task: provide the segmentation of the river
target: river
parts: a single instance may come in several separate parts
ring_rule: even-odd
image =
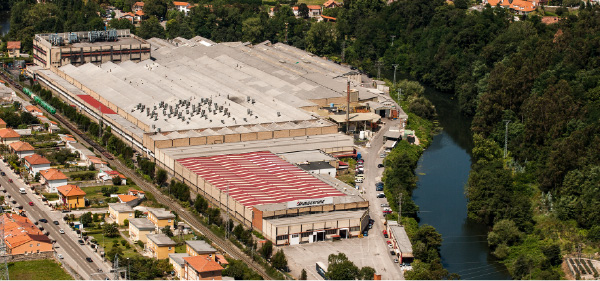
[[[434,137],[432,143],[423,154],[419,162],[416,172],[419,178],[418,187],[413,194],[413,198],[420,209],[420,224],[428,224],[434,226],[443,238],[441,253],[443,266],[451,273],[461,274],[461,279],[511,279],[504,265],[500,264],[490,254],[487,246],[485,226],[471,222],[467,220],[467,201],[464,191],[464,187],[468,179],[471,162],[471,151],[473,144],[470,129],[471,119],[460,114],[457,101],[450,99],[450,95],[445,95],[428,88],[425,95],[436,107],[439,117],[440,126],[444,129]]]
[[[0,11],[0,35],[4,35],[9,32],[10,26],[10,12],[8,11]]]

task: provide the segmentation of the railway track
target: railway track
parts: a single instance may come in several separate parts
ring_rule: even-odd
[[[216,244],[220,248],[230,256],[235,259],[241,260],[254,270],[266,280],[272,279],[266,272],[262,266],[254,261],[234,245],[230,242],[219,237],[195,218],[192,214],[177,203],[165,195],[155,186],[147,182],[133,171],[114,158],[106,149],[98,144],[82,132],[73,124],[65,118],[57,113],[53,115],[46,111],[46,114],[51,115],[61,124],[69,130],[75,136],[95,149],[102,154],[107,162],[115,167],[145,191],[152,193],[158,202],[168,207],[177,213],[179,217],[189,224],[194,230],[201,233]],[[21,93],[22,96],[26,96],[22,91],[22,86],[1,72],[0,76],[7,78],[8,82]]]

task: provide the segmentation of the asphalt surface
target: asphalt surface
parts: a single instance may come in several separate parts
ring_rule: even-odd
[[[9,169],[6,163],[0,160],[0,168],[7,176],[0,176],[0,183],[2,188],[8,192],[3,194],[11,206],[21,205],[27,216],[32,222],[38,222],[38,226],[43,226],[44,230],[49,232],[49,238],[57,241],[54,245],[55,250],[55,254],[60,254],[65,258],[60,261],[66,264],[80,275],[84,280],[103,280],[107,278],[112,279],[112,274],[107,274],[109,270],[108,264],[104,263],[98,253],[94,253],[89,245],[79,245],[77,235],[66,223],[63,219],[64,215],[58,211],[52,211],[50,207],[43,204],[39,196],[34,194],[29,186],[25,185],[22,180]],[[19,189],[21,187],[26,189],[26,194],[20,194]],[[39,222],[42,218],[47,219],[48,223]],[[66,234],[60,234],[58,229],[63,229]],[[86,257],[92,258],[93,262],[86,261]],[[60,225],[55,225],[52,221],[58,221]],[[35,206],[30,206],[28,202],[33,202]],[[17,204],[13,204],[11,200],[16,200]],[[13,183],[9,183],[9,179],[13,179]],[[103,271],[99,273],[99,268]]]

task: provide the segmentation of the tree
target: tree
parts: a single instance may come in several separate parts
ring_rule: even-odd
[[[299,280],[307,280],[307,273],[305,269],[302,269],[301,274]]]
[[[148,19],[144,21],[141,22],[137,35],[145,39],[148,39],[154,37],[161,38],[165,38],[166,34],[165,30],[161,25],[158,19],[154,16],[153,16]]]
[[[159,168],[156,173],[156,181],[159,186],[162,186],[167,180],[168,176],[166,170]]]
[[[117,186],[121,185],[122,181],[120,177],[121,176],[116,175],[118,176],[114,176],[112,179],[112,181],[113,185]]]
[[[106,237],[110,237],[110,238],[119,236],[118,225],[115,223],[105,223],[103,227],[103,233]]]
[[[162,19],[166,16],[167,8],[167,6],[165,2],[161,0],[145,0],[144,3],[143,11],[146,16],[151,17],[153,16],[157,18]]]
[[[359,280],[373,280],[376,272],[374,268],[366,266],[367,267],[362,267],[359,272]]]
[[[126,219],[123,221],[123,225],[126,226],[130,225],[129,224],[129,220],[127,219]]]
[[[309,10],[306,4],[305,3],[301,3],[298,7],[298,15],[303,18],[305,19],[309,18]]]
[[[80,218],[80,222],[84,225],[82,226],[86,227],[91,223],[93,222],[92,213],[90,212],[85,212]]]
[[[271,241],[269,240],[267,240],[260,250],[261,255],[266,259],[269,259],[271,256],[273,252],[273,245]]]
[[[169,237],[173,237],[173,232],[171,231],[171,227],[167,225],[167,226],[164,227],[161,231],[161,232]]]
[[[359,276],[359,269],[352,262],[348,260],[347,256],[343,252],[338,254],[330,254],[328,258],[329,263],[326,274],[326,278],[332,280],[356,280]]]
[[[123,249],[117,244],[118,245],[114,245],[107,251],[106,256],[106,257],[109,261],[114,262],[115,260],[115,256],[118,256],[119,260],[122,261],[124,255],[123,253]]]
[[[243,21],[242,28],[243,40],[255,43],[259,42],[263,40],[263,34],[264,24],[259,17],[252,17]]]
[[[312,25],[308,31],[306,35],[306,49],[307,51],[315,53],[319,55],[331,53],[337,49],[337,45],[339,34],[337,30],[334,25],[330,22],[319,22]]]
[[[285,255],[283,251],[284,250],[279,250],[273,256],[271,260],[272,266],[276,268],[276,269],[283,270],[287,269],[288,265],[288,263]]]
[[[34,181],[37,182],[39,182],[41,177],[41,174],[38,172],[37,172],[34,177]]]
[[[93,163],[89,165],[88,168],[89,171],[95,171],[95,167]]]

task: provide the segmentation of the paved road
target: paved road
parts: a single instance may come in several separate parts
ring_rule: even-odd
[[[389,248],[387,248],[387,240],[383,235],[383,226],[382,222],[383,216],[381,204],[388,201],[384,198],[379,198],[375,197],[382,191],[375,191],[375,183],[381,180],[384,168],[377,168],[377,165],[383,163],[383,158],[380,158],[383,144],[383,136],[390,128],[399,126],[399,120],[388,120],[382,128],[373,138],[370,142],[370,147],[365,149],[361,149],[365,163],[365,179],[361,187],[365,190],[364,198],[370,202],[370,216],[375,222],[372,229],[369,232],[370,243],[374,243],[379,248],[379,244],[383,245],[386,249],[383,250],[380,255],[376,257],[378,261],[387,272],[386,276],[381,276],[386,279],[403,279],[403,275],[399,265],[393,261],[395,257],[389,254]]]
[[[17,204],[22,206],[28,218],[33,222],[35,222],[42,218],[48,219],[48,223],[39,222],[40,225],[44,227],[44,231],[48,231],[50,239],[56,240],[55,249],[56,253],[60,254],[65,258],[61,261],[67,264],[80,275],[84,280],[112,278],[105,274],[109,269],[108,265],[103,262],[99,255],[93,252],[89,246],[80,246],[77,242],[77,234],[64,222],[62,213],[57,211],[51,211],[50,207],[44,205],[39,196],[32,194],[31,188],[24,184],[7,166],[3,161],[0,161],[0,169],[6,173],[6,176],[0,176],[0,184],[8,193],[3,195],[7,197],[11,195],[10,201],[16,200]],[[20,194],[18,190],[22,187],[26,189],[27,194]],[[86,262],[85,257],[91,257],[94,262]],[[60,234],[58,229],[63,229],[66,234]],[[59,225],[52,224],[54,220],[59,221]],[[33,202],[35,206],[30,206],[28,202]],[[98,269],[102,269],[103,273],[99,274]],[[9,179],[13,179],[13,183],[9,183]],[[10,202],[11,206],[17,205]]]

